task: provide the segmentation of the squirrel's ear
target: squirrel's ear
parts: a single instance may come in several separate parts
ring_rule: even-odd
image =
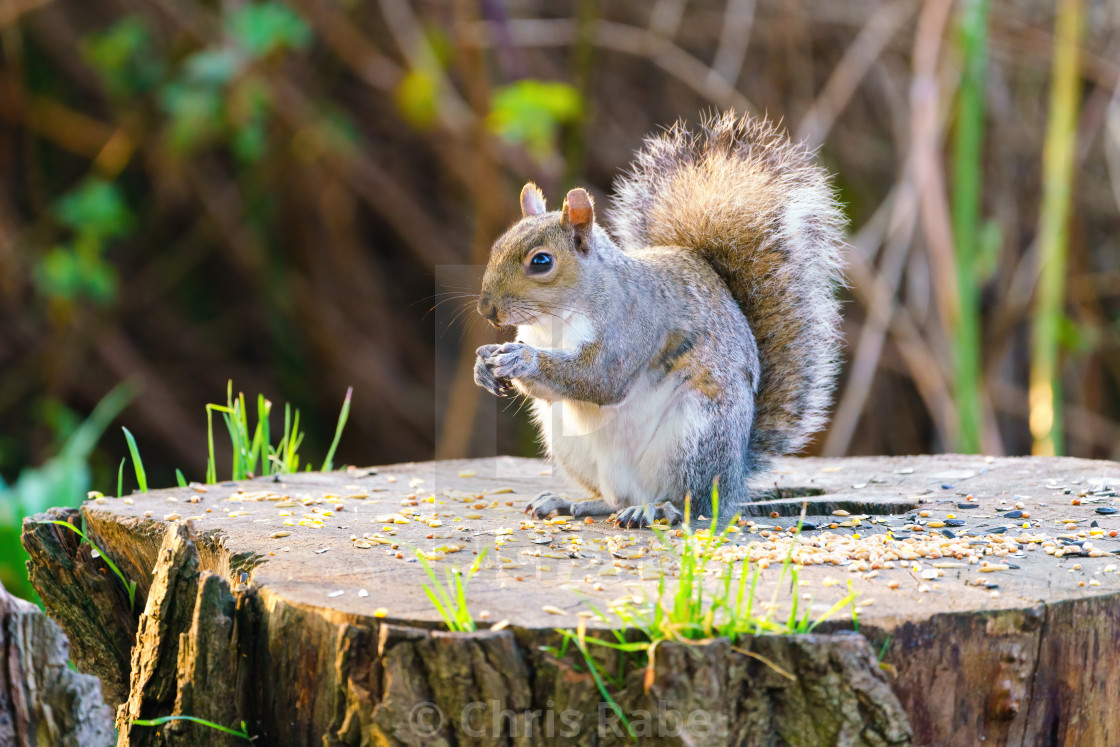
[[[587,191],[582,188],[576,188],[568,192],[562,211],[562,224],[571,229],[575,240],[576,248],[582,252],[586,253],[594,221],[594,211],[592,198]]]
[[[533,182],[529,182],[524,185],[520,195],[520,203],[523,217],[541,215],[546,212],[546,205],[543,193]]]

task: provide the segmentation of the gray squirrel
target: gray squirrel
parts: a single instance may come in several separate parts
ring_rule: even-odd
[[[531,182],[521,192],[522,219],[494,242],[476,308],[493,326],[517,326],[517,342],[480,346],[474,371],[475,383],[498,396],[519,393],[532,399],[532,413],[548,453],[563,476],[586,492],[588,499],[575,501],[549,491],[536,496],[525,509],[534,516],[614,514],[620,527],[641,527],[662,519],[677,524],[690,494],[692,515],[711,515],[711,494],[717,478],[721,516],[737,514],[749,500],[748,480],[777,455],[798,451],[824,424],[838,366],[840,285],[844,218],[825,172],[806,151],[768,121],[729,113],[706,119],[695,133],[681,123],[646,140],[630,169],[615,185],[609,233],[597,224],[592,197],[582,188],[571,189],[560,211],[547,212],[543,193]]]

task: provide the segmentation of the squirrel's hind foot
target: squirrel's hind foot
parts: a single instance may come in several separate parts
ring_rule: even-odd
[[[660,519],[666,520],[671,526],[679,524],[683,521],[683,513],[668,500],[657,504],[645,504],[627,507],[616,514],[615,521],[620,528],[641,528],[651,525]]]

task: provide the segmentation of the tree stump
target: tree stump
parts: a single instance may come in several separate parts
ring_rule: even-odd
[[[237,739],[182,720],[159,728],[131,725],[130,720],[182,713],[237,727],[243,719],[259,744],[393,745],[622,744],[631,741],[595,679],[598,672],[643,744],[1108,744],[1120,742],[1120,585],[1112,555],[1120,550],[1119,463],[1073,459],[948,457],[783,459],[762,480],[734,543],[755,554],[789,540],[802,512],[798,600],[819,616],[852,588],[857,601],[810,634],[657,645],[652,676],[618,651],[593,645],[594,672],[556,630],[587,626],[588,635],[607,636],[604,622],[585,614],[625,595],[655,595],[664,559],[649,551],[650,530],[621,530],[607,521],[527,524],[522,508],[538,491],[568,491],[539,460],[507,458],[421,463],[166,490],[94,502],[26,520],[24,531],[31,577],[50,614],[71,636],[77,665],[101,678],[106,699],[117,708],[121,744],[235,743]],[[423,591],[429,580],[413,549],[428,553],[442,581],[445,567],[470,565],[485,547],[489,551],[465,594],[480,631],[450,634]],[[132,609],[120,581],[66,528],[35,522],[50,518],[70,519],[138,586]],[[775,616],[785,615],[791,602],[790,579],[776,563],[759,573],[758,605],[777,599]],[[893,548],[897,559],[883,562],[882,548]]]
[[[69,644],[57,625],[32,604],[11,596],[0,585],[0,744],[27,747],[46,744],[78,747],[108,743],[112,740],[113,728],[112,712],[103,702],[97,678],[68,669]]]

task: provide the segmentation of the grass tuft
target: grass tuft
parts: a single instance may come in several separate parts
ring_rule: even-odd
[[[477,629],[469,610],[465,595],[465,588],[470,579],[478,570],[489,549],[485,547],[469,568],[465,577],[458,567],[447,568],[447,585],[440,581],[424,554],[417,548],[415,552],[432,584],[423,584],[422,588],[437,611],[443,619],[449,630],[456,632],[472,632]]]
[[[214,413],[220,414],[231,442],[232,456],[231,480],[250,479],[259,475],[291,474],[300,471],[300,450],[305,434],[300,430],[300,412],[288,404],[284,406],[283,432],[278,442],[273,446],[270,419],[273,404],[262,395],[257,396],[255,411],[256,422],[251,427],[247,402],[243,392],[234,397],[232,381],[227,384],[227,399],[224,405],[211,403],[206,405],[208,442],[207,483],[212,484],[218,482],[214,433]],[[353,388],[349,387],[336,426],[334,438],[322,467],[323,472],[332,469],[334,457],[350,412]]]

